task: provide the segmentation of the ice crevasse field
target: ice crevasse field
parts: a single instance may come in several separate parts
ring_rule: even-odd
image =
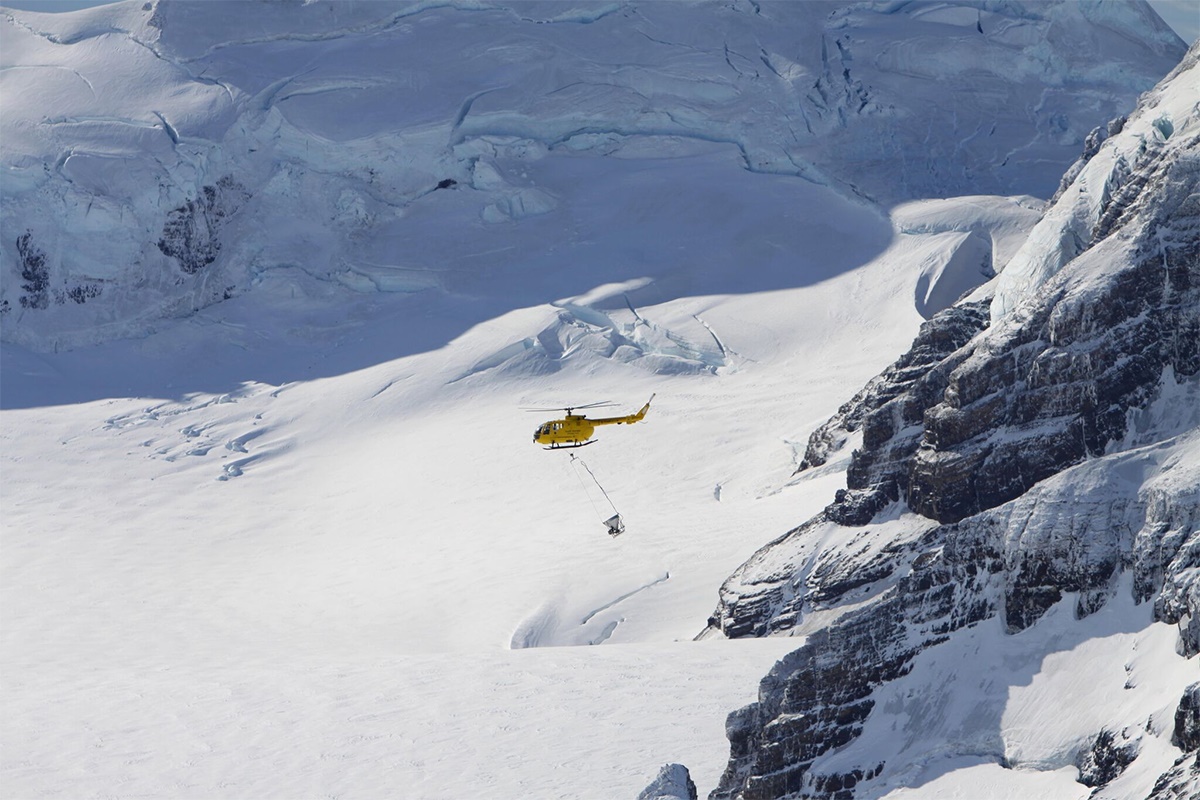
[[[720,52],[733,75],[757,65],[796,82],[819,78],[812,66],[713,45],[709,6],[664,23],[653,4],[624,4],[567,18],[538,3],[540,38],[492,4],[417,4],[391,28],[353,19],[336,33],[272,32],[281,22],[260,9],[230,21],[205,4],[163,4],[197,40],[144,48],[150,11],[130,2],[62,15],[4,11],[5,114],[19,123],[58,103],[70,112],[46,124],[80,141],[64,162],[53,161],[62,140],[12,123],[4,193],[36,197],[73,232],[47,251],[103,287],[128,285],[116,253],[154,253],[159,232],[143,223],[175,205],[180,186],[234,175],[248,196],[225,226],[224,275],[186,285],[194,300],[236,286],[227,299],[176,315],[170,280],[115,300],[106,318],[62,318],[62,348],[13,333],[3,346],[1,660],[5,711],[2,782],[15,797],[635,797],[666,761],[687,764],[702,794],[714,788],[728,756],[724,715],[754,699],[759,679],[797,639],[699,640],[721,582],[762,545],[818,512],[844,484],[845,457],[797,474],[809,433],[908,346],[923,320],[990,279],[1020,248],[1075,147],[1066,132],[1027,144],[1027,164],[1004,185],[1038,186],[1042,199],[1020,192],[874,195],[869,185],[918,179],[788,162],[782,142],[798,115],[756,132],[738,128],[740,94],[721,81],[685,78],[689,67]],[[1095,621],[1092,639],[1061,632],[1051,616],[1036,635],[1063,639],[1055,659],[1015,666],[1006,732],[1034,763],[1057,764],[1048,718],[1114,678],[1087,672],[1095,648],[1128,649],[1133,670],[1172,640],[1126,621],[1149,611],[1129,606]],[[1010,770],[964,758],[917,788],[896,786],[892,797],[952,796],[985,787],[997,797],[1086,797],[1072,769]],[[531,434],[556,408],[610,400],[602,415],[633,413],[655,394],[644,422],[598,429],[597,442],[576,452],[544,452]],[[955,159],[972,131],[936,131],[910,117],[895,148],[924,137]],[[560,50],[567,75],[619,75],[601,100],[554,83]],[[580,33],[622,12],[646,15],[607,34],[603,60]],[[426,68],[378,72],[381,55],[407,43]],[[74,189],[40,194],[42,162],[55,163]],[[962,25],[951,9],[892,25]],[[612,502],[627,526],[619,538],[605,533]],[[937,662],[923,680],[955,680],[952,664]],[[117,187],[93,208],[80,198],[96,186]],[[660,115],[635,98],[675,98]],[[973,644],[991,647],[1001,631],[982,629]]]

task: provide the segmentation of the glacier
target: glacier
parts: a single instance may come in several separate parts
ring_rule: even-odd
[[[778,207],[814,207],[858,197],[886,207],[903,200],[971,194],[1048,196],[1061,169],[1097,121],[1110,119],[1179,60],[1178,38],[1143,5],[982,3],[977,7],[893,4],[709,3],[684,11],[661,5],[586,3],[569,13],[553,3],[308,3],[294,8],[244,2],[215,15],[192,3],[126,1],[70,14],[6,13],[4,68],[8,109],[3,122],[6,229],[29,235],[24,251],[7,235],[0,246],[5,275],[0,337],[42,351],[132,336],[269,282],[282,270],[361,291],[477,293],[525,304],[648,275],[657,281],[637,299],[658,303],[682,292],[728,291],[730,285],[680,287],[681,273],[712,275],[748,256],[759,266],[729,276],[749,292],[802,273],[765,252],[733,252],[714,240],[710,263],[681,265],[657,232],[669,229],[688,241],[732,222],[732,207],[687,208],[651,199],[653,190],[704,197],[703,186],[739,183],[747,239],[771,241],[756,225]],[[647,216],[639,234],[622,218],[623,234],[588,200],[608,190],[640,196],[667,216]],[[32,258],[42,258],[45,291],[21,292]],[[814,228],[783,247],[802,252],[829,238]],[[532,260],[517,248],[526,239],[554,244]],[[838,269],[839,252],[813,257]],[[542,286],[568,262],[570,275]],[[681,157],[694,165],[675,175]],[[865,259],[855,252],[839,268]]]

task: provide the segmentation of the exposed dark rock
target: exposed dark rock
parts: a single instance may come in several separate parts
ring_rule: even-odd
[[[66,291],[66,297],[78,304],[84,304],[87,300],[99,297],[102,293],[102,285],[93,283],[75,285]]]
[[[717,610],[709,620],[709,627],[720,630],[727,638],[736,638],[764,636],[791,627],[800,611],[801,603],[797,603],[793,562],[789,560],[778,566],[754,564],[755,557],[764,556],[773,552],[783,543],[792,540],[803,540],[827,521],[823,515],[818,516],[763,547],[722,586]],[[739,581],[739,574],[757,568],[755,576],[747,581]]]
[[[940,399],[947,368],[935,369],[987,325],[988,316],[987,301],[949,307],[923,323],[910,349],[894,364],[839,409],[838,413],[811,435],[799,470],[824,464],[830,455],[844,444],[849,434],[864,428],[864,452],[874,453],[873,448],[891,439],[897,431],[921,423],[924,409]],[[886,479],[873,470],[871,457],[856,455],[856,476],[850,488],[863,488]],[[902,459],[904,446],[898,441],[894,445],[896,460]],[[915,430],[911,439],[912,450],[918,445],[920,430]]]
[[[924,415],[924,438],[912,461],[900,494],[916,512],[948,523],[1015,498],[1037,482],[1085,458],[1098,455],[1126,433],[1126,409],[1144,406],[1155,390],[1165,367],[1178,376],[1196,375],[1200,365],[1200,169],[1185,159],[1152,162],[1141,185],[1159,186],[1152,210],[1143,197],[1124,206],[1107,233],[1111,237],[1123,221],[1141,219],[1128,247],[1134,254],[1128,267],[1115,272],[1108,281],[1079,286],[1062,276],[1046,287],[1043,304],[1024,311],[1012,325],[972,346],[973,352],[951,373],[943,398]]]
[[[862,599],[863,592],[880,593],[930,544],[925,537],[915,541],[886,541],[881,547],[810,557],[809,550],[835,522],[823,513],[761,549],[722,585],[718,609],[709,620],[709,627],[730,638],[770,635],[793,628],[800,617],[807,612]]]
[[[1098,734],[1091,747],[1082,753],[1077,764],[1079,771],[1078,781],[1086,786],[1095,787],[1106,785],[1117,777],[1136,759],[1139,749],[1139,739],[1128,739],[1124,734],[1115,734],[1111,731],[1103,730]]]
[[[1172,768],[1162,775],[1156,782],[1147,800],[1194,800],[1200,796],[1200,752],[1183,756],[1176,761]]]
[[[1122,564],[1147,573],[1154,571],[1143,560],[1163,563],[1167,583],[1195,573],[1177,558],[1179,551],[1200,546],[1200,506],[1192,496],[1167,498],[1128,488],[1118,471],[1093,462],[1047,481],[1019,499],[961,522],[936,527],[910,547],[908,574],[897,581],[891,593],[811,635],[802,648],[781,660],[761,684],[758,703],[734,713],[727,724],[732,756],[715,798],[852,797],[854,786],[868,779],[872,765],[864,763],[837,775],[812,774],[815,758],[856,738],[872,708],[875,688],[906,673],[917,655],[971,624],[1001,615],[1012,633],[1032,625],[1067,592],[1079,592],[1076,615],[1095,613],[1112,595]],[[794,625],[800,598],[788,596],[776,610],[766,590],[742,604],[724,605],[717,616],[726,632],[744,631],[756,635],[771,632],[784,620]],[[1113,736],[1098,742],[1090,759],[1080,762],[1089,780],[1110,781],[1113,770],[1136,755],[1136,745]],[[804,588],[804,603],[833,602],[855,589],[854,577],[868,580],[872,575],[832,570],[827,574],[811,573]],[[782,597],[795,590],[792,582],[775,587]],[[828,525],[823,514],[808,525]],[[1192,588],[1184,592],[1194,601],[1200,593]]]
[[[828,519],[842,525],[859,526],[867,524],[882,510],[897,500],[894,483],[878,484],[866,489],[853,489],[837,490],[833,503],[826,507],[825,514]]]
[[[230,176],[224,176],[214,185],[203,185],[198,197],[169,212],[157,245],[162,253],[176,259],[182,272],[191,275],[197,273],[216,260],[221,248],[219,233],[222,226],[249,198],[248,192]]]
[[[1200,681],[1189,686],[1181,698],[1175,714],[1175,721],[1172,738],[1172,743],[1186,753],[1200,749]]]
[[[440,189],[445,189],[450,188],[457,185],[457,180],[450,178],[440,180],[435,188]]]
[[[864,525],[896,498],[921,514],[943,522],[959,520],[1023,495],[1039,482],[1084,459],[1101,455],[1111,442],[1126,435],[1127,410],[1144,406],[1157,392],[1164,373],[1184,378],[1200,373],[1200,213],[1195,174],[1168,194],[1181,201],[1132,238],[1132,265],[1084,293],[1051,285],[1043,305],[1027,310],[1004,329],[970,340],[982,323],[982,307],[957,307],[929,321],[911,352],[875,380],[810,440],[809,462],[827,457],[827,445],[861,424],[864,446],[854,453],[846,476],[849,487],[818,517],[766,546],[742,569],[722,588],[721,604],[713,618],[727,636],[762,635],[791,628],[806,602],[823,595],[819,588],[799,585],[787,558],[762,555],[792,549],[823,524]],[[1011,631],[1026,628],[1066,592],[1083,592],[1077,611],[1084,616],[1103,604],[1110,578],[1121,565],[1113,549],[1086,563],[1086,574],[1065,574],[1055,552],[1013,560],[1006,616]],[[1140,601],[1156,595],[1156,618],[1184,624],[1182,644],[1186,653],[1200,652],[1200,602],[1186,565],[1200,561],[1200,551],[1173,541],[1166,549],[1138,548],[1135,563],[1135,595]],[[889,562],[855,563],[854,570],[875,582],[916,555],[900,549]],[[1184,583],[1163,582],[1169,566],[1159,558],[1178,561],[1169,572]]]
[[[654,781],[639,794],[637,800],[697,800],[698,792],[688,770],[684,765],[674,763],[663,765]]]
[[[21,275],[23,282],[21,286],[25,293],[18,299],[22,307],[33,309],[46,309],[49,304],[49,269],[45,252],[34,244],[31,230],[28,230],[17,238],[16,243],[21,269]]]

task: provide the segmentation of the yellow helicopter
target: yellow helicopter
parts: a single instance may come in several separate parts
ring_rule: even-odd
[[[595,442],[591,437],[595,428],[602,425],[631,424],[642,420],[647,412],[655,395],[652,395],[649,401],[635,414],[617,417],[589,419],[582,415],[573,413],[577,409],[584,409],[612,405],[611,403],[597,403],[581,406],[562,408],[567,413],[565,418],[545,422],[535,430],[533,442],[545,445],[544,449],[551,450],[581,447]]]

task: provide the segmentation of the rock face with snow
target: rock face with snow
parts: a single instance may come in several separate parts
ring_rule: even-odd
[[[508,255],[507,227],[539,228],[554,236],[586,209],[586,181],[538,181],[536,163],[548,159],[670,158],[708,148],[726,150],[749,172],[794,176],[888,203],[904,199],[972,192],[1049,195],[1047,164],[1062,165],[1096,125],[1114,116],[1177,61],[1181,42],[1142,4],[976,2],[963,4],[709,2],[697,8],[643,2],[560,4],[521,2],[226,4],[219,15],[196,3],[130,0],[66,16],[4,11],[4,184],[0,336],[38,350],[142,334],[160,318],[184,316],[291,270],[354,292],[413,292],[431,288],[482,293],[487,274],[503,274],[519,286],[529,260]],[[421,247],[435,217],[444,237],[470,246]],[[428,47],[432,30],[453,30],[459,50]],[[477,267],[479,252],[494,253],[488,272]]]
[[[167,651],[201,670],[127,672],[123,691],[96,692],[94,675],[60,692],[55,678],[78,674],[28,661],[24,698],[37,727],[92,732],[97,718],[118,729],[159,698],[212,709],[204,665],[251,641],[292,663],[297,647],[320,638],[314,655],[357,644],[398,619],[429,618],[380,644],[451,641],[436,614],[415,614],[395,578],[414,559],[395,547],[391,523],[364,525],[354,546],[290,536],[309,504],[257,501],[311,494],[333,519],[410,514],[410,528],[469,531],[538,480],[488,457],[464,466],[450,431],[498,386],[479,379],[504,364],[524,378],[544,378],[576,351],[699,383],[740,359],[692,305],[671,311],[699,336],[685,338],[637,313],[643,296],[661,307],[678,299],[791,290],[868,266],[890,238],[944,237],[904,290],[926,322],[911,350],[813,437],[805,462],[830,469],[852,440],[848,487],[821,514],[758,553],[724,586],[713,626],[729,637],[790,633],[809,638],[763,682],[760,701],[730,718],[732,757],[716,795],[845,797],[911,784],[907,765],[970,754],[991,764],[1078,772],[1083,783],[1105,792],[1123,782],[1161,797],[1194,795],[1195,675],[1158,677],[1198,650],[1195,59],[1121,124],[1116,119],[1184,54],[1182,45],[1141,2],[122,2],[62,16],[0,11],[3,198],[0,200],[0,333],[26,386],[41,382],[36,351],[144,335],[163,320],[236,298],[225,318],[195,316],[146,348],[171,351],[181,340],[208,362],[225,349],[207,346],[217,327],[302,341],[322,322],[340,330],[327,356],[337,384],[315,380],[311,360],[262,370],[278,351],[253,345],[254,379],[239,390],[146,404],[133,398],[187,392],[169,380],[134,381],[103,420],[84,402],[69,424],[91,441],[47,436],[62,417],[30,391],[19,455],[38,453],[15,522],[25,545],[10,570],[23,624],[6,651],[39,654],[50,630],[57,664],[122,663],[142,649]],[[1056,686],[1042,663],[1091,641],[1077,629],[1127,648],[1102,678],[1122,698],[1120,713],[1070,715],[1034,746],[1011,738],[1001,712],[1010,688]],[[509,646],[608,640],[634,600],[675,580],[666,572],[636,590],[549,599],[516,627]],[[1063,168],[1083,148],[1042,225],[1015,259],[997,256],[1000,217],[1028,219],[1033,198],[995,198],[973,221],[906,201],[966,193],[1051,195]],[[442,710],[401,680],[391,698],[363,697],[346,754],[375,740],[392,776],[396,718],[376,711],[391,701]],[[42,479],[113,472],[90,499],[123,482],[94,535]],[[391,324],[356,342],[350,295],[425,293],[403,308],[438,324]],[[528,581],[473,579],[472,608],[490,606],[498,585],[548,583],[562,531],[512,522],[537,564]],[[180,562],[178,541],[150,536],[210,505],[223,511],[188,546],[213,558]],[[304,579],[266,587],[254,556],[277,548],[294,556]],[[127,773],[77,734],[58,778],[102,759],[115,786]],[[144,502],[145,484],[128,476],[164,476],[186,503],[175,516]],[[672,764],[642,794],[647,797],[695,797],[691,775]],[[263,704],[220,703],[211,735],[240,759],[242,739],[229,739],[226,720]],[[491,643],[519,592],[462,630]],[[127,590],[125,555],[145,551],[152,595]],[[427,588],[477,542],[435,549]],[[692,196],[672,227],[652,212],[662,199]],[[109,617],[136,630],[114,660]],[[441,502],[461,481],[485,490],[469,502]],[[412,411],[444,404],[447,429]],[[154,787],[186,785],[165,761]],[[668,227],[690,259],[656,245]],[[32,786],[55,774],[21,761]],[[143,449],[155,470],[122,469]],[[39,533],[76,567],[56,567]],[[70,709],[44,726],[38,707]],[[954,303],[1004,268],[991,288]]]
[[[1174,742],[1185,752],[1200,750],[1200,683],[1190,685],[1181,699],[1175,717],[1175,724],[1173,736]]]
[[[1200,789],[1200,682],[1190,685],[1181,698],[1176,712],[1172,742],[1184,752],[1175,763],[1156,783],[1150,796],[1151,800],[1179,800],[1196,796]]]
[[[1129,740],[1105,729],[1097,737],[1091,748],[1083,753],[1078,764],[1079,772],[1079,782],[1090,787],[1103,786],[1111,782],[1121,774],[1138,755],[1137,739]]]
[[[831,450],[840,449],[851,432],[863,430],[863,449],[856,452],[848,476],[850,490],[863,490],[886,485],[890,500],[896,500],[894,485],[904,472],[904,465],[919,444],[919,429],[925,412],[944,392],[951,364],[948,357],[972,339],[987,323],[986,301],[956,305],[940,313],[924,324],[908,352],[840,409],[838,413],[811,436],[801,469],[824,464]],[[873,512],[858,524],[869,520]],[[898,436],[904,430],[908,435]]]
[[[1023,248],[995,282],[996,299],[980,293],[926,322],[911,351],[857,396],[811,438],[804,466],[821,465],[858,431],[862,438],[847,467],[847,487],[822,514],[762,549],[726,582],[711,624],[729,636],[800,632],[809,639],[762,680],[758,702],[730,716],[731,760],[714,798],[851,797],[882,790],[906,762],[928,757],[930,748],[979,756],[1007,765],[1018,760],[1002,734],[948,727],[937,746],[895,741],[897,725],[909,735],[912,717],[959,701],[929,696],[947,689],[917,682],[917,665],[982,637],[994,619],[1008,637],[1030,632],[1065,602],[1077,626],[1119,602],[1148,610],[1145,624],[1172,626],[1179,660],[1200,654],[1200,133],[1200,45],[1179,65],[1103,143],[1090,142],[1088,155]],[[1099,789],[1124,781],[1116,796],[1195,796],[1195,684],[1172,709],[1174,731],[1153,716],[1125,713],[1084,737],[1078,732],[1059,746],[1076,757],[1044,766],[1077,765],[1081,782]],[[1177,762],[1143,754],[1146,734],[1174,744]],[[987,689],[970,699],[976,715],[987,716]],[[890,714],[891,738],[872,739],[874,729]]]
[[[673,763],[664,765],[655,779],[648,787],[639,794],[637,800],[697,800],[698,795],[696,787],[690,776],[689,772],[685,766]]]

